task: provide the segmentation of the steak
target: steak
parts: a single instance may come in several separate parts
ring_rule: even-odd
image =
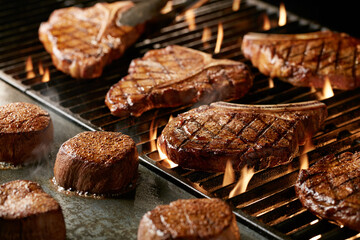
[[[199,51],[179,46],[169,46],[163,49],[152,50],[146,53],[143,58],[133,60],[129,68],[129,74],[111,87],[106,96],[105,102],[114,116],[124,116],[128,115],[139,116],[144,112],[154,108],[173,107],[184,105],[201,101],[209,103],[215,100],[232,99],[240,98],[248,92],[252,85],[252,76],[247,66],[243,63],[225,59],[219,60],[212,59],[210,55]]]
[[[25,180],[17,180],[0,185],[0,239],[5,240],[15,239],[32,240],[32,239],[45,240],[51,239],[58,240],[66,240],[66,232],[64,219],[60,205],[49,195],[43,191],[41,187],[37,183]]]
[[[299,34],[271,34],[249,33],[244,36],[242,44],[242,50],[246,58],[250,59],[253,65],[258,68],[260,72],[271,77],[277,77],[296,86],[323,88],[326,78],[328,78],[333,88],[347,90],[356,88],[360,86],[360,40],[343,33],[338,33],[327,31],[322,32],[318,32]]]
[[[101,76],[104,66],[123,55],[124,51],[137,40],[144,30],[144,25],[140,24],[135,27],[121,25],[117,26],[117,21],[122,13],[133,7],[133,3],[129,1],[124,2],[104,3],[98,3],[91,7],[85,8],[72,7],[55,10],[50,16],[48,21],[41,24],[39,30],[39,37],[45,48],[51,55],[53,62],[57,69],[76,78],[95,78]]]
[[[54,168],[54,174],[56,183],[63,188],[96,194],[100,194],[111,195],[124,193],[134,188],[138,174],[138,153],[134,141],[128,136],[121,133],[113,132],[99,132],[84,132],[79,134],[62,144],[57,155]]]
[[[170,205],[164,205],[158,206],[144,215],[140,222],[138,233],[138,240],[156,240],[199,239],[208,240],[212,239],[233,240],[239,240],[240,236],[235,217],[230,208],[227,204],[219,199],[189,199],[187,200],[178,200],[170,203]]]
[[[360,151],[353,154],[348,151],[338,156],[328,155],[317,162],[307,170],[301,170],[295,186],[296,192],[303,206],[313,213],[323,218],[331,220],[360,232]]]
[[[234,170],[240,171],[245,166],[252,167],[258,170],[289,163],[298,152],[299,146],[304,144],[307,139],[317,132],[327,115],[326,104],[316,101],[299,103],[271,105],[245,105],[221,102],[202,106],[179,115],[167,124],[159,138],[159,148],[169,159],[183,167],[197,170],[221,172],[225,170],[227,160],[232,163]]]
[[[33,162],[47,155],[53,136],[53,125],[49,113],[34,104],[21,102],[11,103],[6,105],[0,106],[0,161],[15,166]]]

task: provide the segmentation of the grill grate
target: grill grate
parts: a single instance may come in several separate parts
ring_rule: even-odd
[[[302,207],[295,194],[294,185],[299,169],[299,157],[289,164],[255,173],[246,192],[231,198],[227,197],[235,184],[222,187],[223,173],[208,173],[183,169],[179,167],[169,169],[166,163],[160,159],[159,154],[153,147],[157,140],[149,138],[149,131],[154,131],[159,135],[170,117],[189,110],[192,106],[154,110],[144,113],[141,117],[118,118],[111,115],[104,103],[104,98],[108,89],[125,75],[131,59],[141,56],[150,49],[164,47],[170,44],[177,44],[212,53],[215,46],[218,22],[222,22],[224,29],[224,39],[221,52],[214,57],[245,61],[240,50],[241,36],[250,31],[262,31],[264,17],[268,16],[273,27],[269,32],[286,33],[295,33],[319,30],[320,26],[289,15],[287,25],[275,28],[278,17],[276,9],[256,0],[241,1],[240,11],[232,12],[232,0],[210,0],[203,6],[195,10],[196,20],[196,29],[189,32],[187,23],[182,18],[139,41],[136,45],[127,51],[125,56],[105,68],[104,75],[100,78],[89,80],[75,80],[56,70],[37,37],[37,30],[41,21],[45,21],[54,9],[76,5],[83,7],[93,5],[94,1],[77,0],[63,1],[43,1],[33,0],[31,4],[27,2],[26,7],[18,8],[19,2],[4,2],[0,11],[0,77],[5,81],[75,121],[90,130],[120,131],[133,137],[141,154],[140,160],[143,164],[201,196],[222,198],[232,205],[239,221],[271,238],[280,239],[334,239],[356,237],[358,233],[317,218]],[[314,136],[313,141],[315,149],[308,153],[311,165],[330,151],[338,154],[345,151],[360,151],[360,109],[358,105],[360,98],[360,89],[351,91],[335,91],[335,96],[322,101],[328,106],[329,116],[325,122],[323,130]],[[274,88],[269,88],[269,79],[253,68],[255,75],[254,87],[246,97],[235,102],[253,104],[282,103],[315,100],[318,93],[308,88],[295,87],[274,79]],[[51,81],[43,82],[38,67],[39,62],[50,71]],[[27,77],[29,72],[25,70],[25,62],[31,55],[35,77]],[[201,40],[204,27],[211,29],[212,35],[210,39],[205,45]]]

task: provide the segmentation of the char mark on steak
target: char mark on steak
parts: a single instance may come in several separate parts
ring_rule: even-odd
[[[295,186],[296,192],[303,206],[313,213],[323,218],[331,220],[360,232],[360,152],[353,154],[348,151],[338,156],[330,155],[323,158],[306,170],[301,170]]]
[[[356,88],[360,86],[360,40],[343,33],[338,33],[327,31],[322,32],[317,32],[301,34],[273,34],[251,33],[245,35],[242,44],[242,50],[246,58],[250,59],[253,65],[258,68],[260,72],[271,77],[277,77],[296,86],[302,86],[320,88],[324,87],[325,78],[329,78],[331,84],[333,88],[347,90]]]
[[[317,101],[310,102],[273,105],[245,105],[220,102],[202,106],[179,115],[167,124],[159,138],[159,146],[161,150],[171,160],[185,168],[207,171],[224,171],[227,161],[231,162],[235,170],[239,171],[246,165],[253,167],[258,170],[289,163],[298,152],[299,146],[304,144],[307,139],[317,132],[327,115],[326,105]]]
[[[129,74],[111,87],[106,96],[105,102],[114,116],[126,116],[128,115],[139,116],[144,112],[154,108],[173,107],[199,102],[207,103],[218,100],[233,99],[240,98],[248,92],[252,85],[252,75],[246,65],[240,62],[225,59],[215,60],[208,54],[195,50],[179,46],[169,46],[163,49],[148,51],[143,58],[133,60],[129,68]]]
[[[104,67],[115,59],[121,57],[126,49],[136,41],[144,30],[144,25],[140,24],[134,27],[128,26],[117,26],[117,21],[122,13],[133,7],[133,3],[129,1],[124,2],[104,3],[97,3],[93,7],[83,8],[73,7],[56,10],[52,13],[48,21],[42,23],[39,29],[39,37],[45,48],[51,55],[53,62],[57,69],[76,78],[95,78],[101,75]]]

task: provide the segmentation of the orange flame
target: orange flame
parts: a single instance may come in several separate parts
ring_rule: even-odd
[[[44,69],[42,64],[41,61],[39,61],[38,66],[38,70],[40,75],[43,75],[44,73]]]
[[[272,78],[269,78],[269,88],[274,88],[274,82]]]
[[[303,169],[308,169],[309,167],[308,154],[306,154],[315,148],[313,144],[312,143],[311,139],[307,139],[303,148],[302,154],[300,156],[300,170]]]
[[[158,142],[157,147],[160,159],[164,162],[161,163],[166,167],[169,168],[173,168],[178,166],[179,165],[175,163],[169,159],[168,158],[165,153],[162,152]]]
[[[220,52],[223,39],[224,35],[223,26],[221,22],[219,22],[218,27],[218,31],[216,45],[214,52],[214,53],[218,53]]]
[[[150,126],[149,134],[150,148],[151,152],[157,150],[156,141],[155,141],[157,137],[157,124],[155,127],[155,118],[154,118],[151,123]]]
[[[270,21],[268,16],[269,15],[265,14],[263,16],[263,27],[262,25],[263,30],[269,30],[271,27]]]
[[[330,81],[329,77],[326,76],[324,82],[324,84],[322,94],[322,98],[320,100],[326,99],[331,97],[335,95],[334,94]]]
[[[232,10],[234,11],[238,11],[240,8],[240,6],[241,0],[233,0]]]
[[[190,9],[185,12],[185,19],[188,24],[188,27],[190,31],[192,31],[196,29],[195,15],[194,10],[195,9]]]
[[[26,64],[25,69],[27,73],[27,79],[34,78],[35,76],[35,74],[33,70],[33,65],[31,56],[29,56],[26,61]]]
[[[280,3],[279,14],[279,19],[278,24],[279,26],[283,26],[285,25],[287,20],[287,16],[285,6],[283,2]]]
[[[244,167],[243,167],[241,171],[241,175],[239,180],[233,190],[230,192],[229,197],[230,198],[231,198],[244,192],[245,192],[249,182],[254,174],[254,168],[249,168],[246,166]]]
[[[203,46],[205,47],[209,47],[209,43],[208,42],[211,38],[211,29],[207,27],[204,27],[201,41],[203,42]]]
[[[161,10],[161,12],[160,10],[161,14],[166,14],[170,12],[171,10],[172,12],[173,7],[172,9],[173,4],[172,0],[169,0],[166,4]]]
[[[234,182],[235,180],[235,174],[233,169],[232,164],[230,160],[228,160],[226,164],[226,165],[223,181],[222,186],[226,186]]]
[[[49,82],[50,80],[50,73],[48,68],[46,68],[42,78],[42,82]]]

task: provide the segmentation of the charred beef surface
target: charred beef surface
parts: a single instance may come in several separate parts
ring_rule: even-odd
[[[144,27],[142,24],[135,27],[125,26],[118,26],[116,20],[120,17],[122,13],[131,8],[134,4],[128,0],[123,2],[105,3],[98,3],[92,7],[81,9],[83,8],[73,7],[56,10],[52,13],[47,22],[43,22],[39,29],[39,37],[45,48],[51,55],[53,62],[57,69],[76,78],[93,78],[98,77],[102,74],[103,68],[114,60],[122,56],[125,50],[137,40],[143,31]]]
[[[315,101],[301,103],[270,105],[245,105],[220,102],[202,106],[179,115],[166,125],[159,139],[160,150],[171,160],[185,168],[208,171],[224,171],[227,161],[231,162],[235,170],[241,170],[244,166],[253,167],[258,170],[289,163],[298,152],[299,145],[303,145],[307,139],[317,132],[327,115],[326,104]]]
[[[15,166],[40,160],[41,158],[45,156],[49,149],[48,148],[53,138],[53,125],[49,113],[37,106],[33,104],[22,102],[18,102],[0,106],[0,162],[8,163]]]
[[[150,239],[155,240],[186,239],[206,239],[239,240],[240,236],[235,217],[230,208],[226,203],[219,199],[189,199],[187,200],[178,200],[173,202],[168,205],[164,205],[158,206],[144,215],[140,223],[138,233],[138,240],[146,240]]]
[[[244,36],[242,44],[242,50],[246,58],[250,59],[253,65],[258,68],[260,72],[271,77],[277,77],[296,86],[302,86],[320,88],[324,87],[325,78],[328,77],[333,88],[347,90],[354,89],[360,86],[360,40],[352,37],[344,33],[338,33],[327,31],[322,32],[317,32],[301,34],[272,34],[250,33]]]
[[[138,174],[138,153],[134,142],[129,136],[116,132],[102,132],[84,132],[79,134],[62,144],[57,155],[54,170],[55,179],[57,184],[65,189],[69,189],[96,194],[120,194],[131,190],[135,185]]]
[[[331,220],[360,232],[360,151],[354,154],[347,152],[338,156],[330,155],[323,158],[306,170],[301,170],[295,186],[296,192],[303,206],[313,213],[323,218]]]
[[[32,239],[47,240],[47,239],[62,240],[66,239],[65,223],[61,208],[55,199],[43,191],[41,187],[37,183],[25,180],[17,180],[0,185],[0,239],[4,240],[11,239],[21,239],[28,240]]]
[[[143,58],[133,60],[129,68],[129,74],[117,83],[111,87],[106,96],[105,102],[114,116],[124,116],[128,115],[139,116],[146,111],[155,108],[180,106],[201,101],[207,103],[218,100],[235,99],[242,97],[248,92],[252,85],[252,75],[246,65],[240,62],[225,59],[215,60],[208,54],[195,50],[179,46],[170,46],[166,48],[147,52]]]

